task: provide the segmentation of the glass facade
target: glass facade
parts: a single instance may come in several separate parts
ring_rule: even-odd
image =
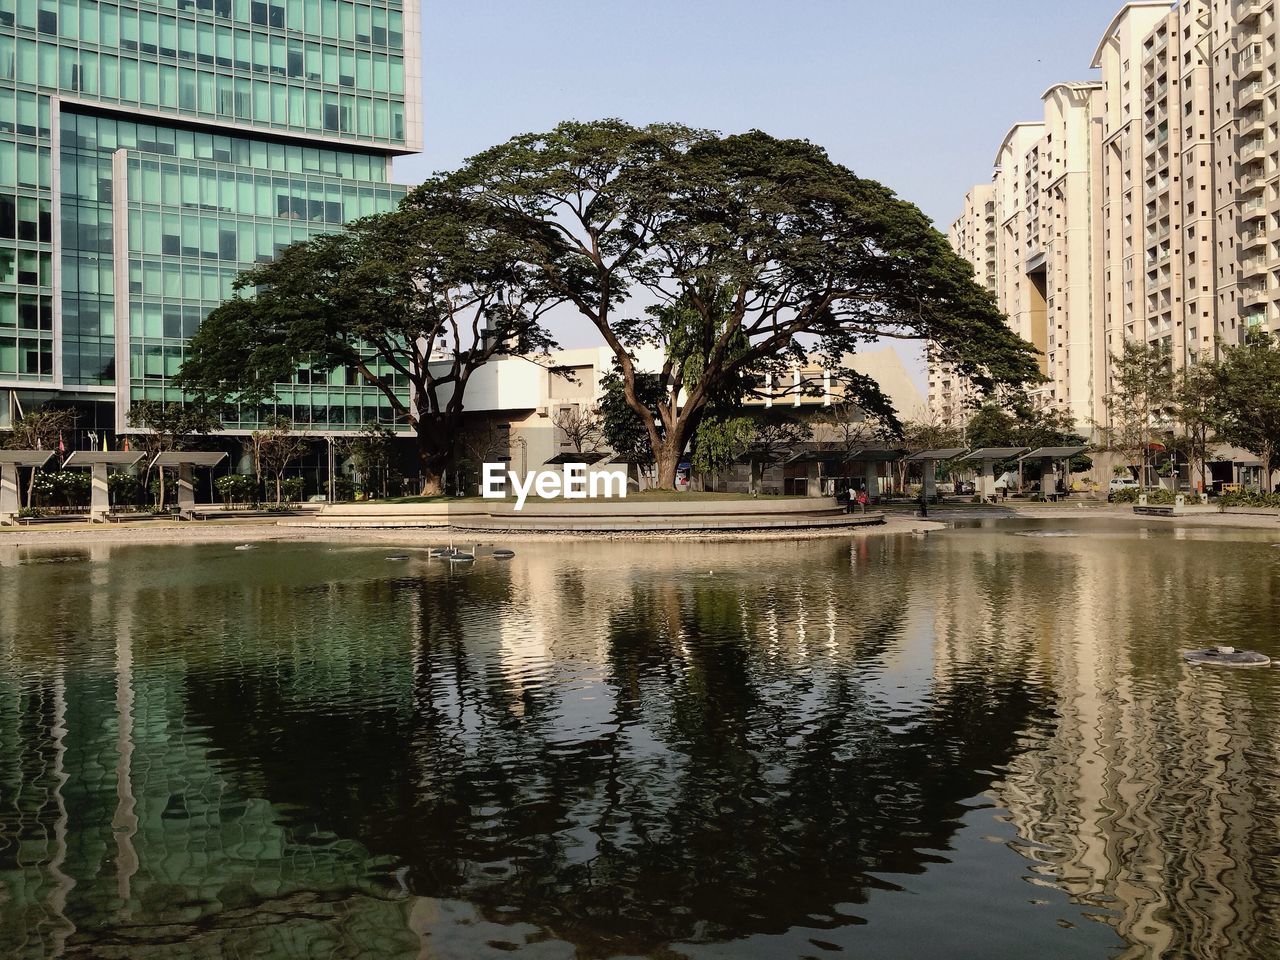
[[[274,257],[284,246],[394,206],[405,190],[388,182],[391,156],[419,149],[416,0],[275,0],[0,0],[0,387],[116,399],[118,427],[132,399],[179,399],[169,381],[182,362],[186,343],[208,311],[227,297],[237,272]],[[327,376],[304,370],[283,390],[279,406],[301,427],[348,430],[369,419],[391,419],[384,397],[341,370]],[[264,410],[227,410],[228,429],[253,429]]]

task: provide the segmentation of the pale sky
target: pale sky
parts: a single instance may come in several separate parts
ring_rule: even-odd
[[[1115,0],[658,0],[423,0],[425,154],[396,162],[396,179],[410,184],[518,133],[547,129],[561,120],[618,117],[631,122],[675,121],[729,133],[758,128],[776,136],[810,139],[860,175],[880,180],[920,206],[942,229],[957,216],[967,187],[990,179],[993,153],[1012,123],[1042,117],[1041,94],[1055,82],[1094,78],[1088,66],[1100,38],[1122,3]],[[597,343],[592,330],[571,324],[555,331],[565,347]]]

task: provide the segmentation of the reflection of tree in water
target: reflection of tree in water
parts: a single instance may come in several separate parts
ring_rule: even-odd
[[[1017,752],[1017,733],[1046,709],[1033,692],[1002,676],[973,674],[950,685],[941,697],[906,710],[867,691],[880,651],[900,633],[905,604],[899,584],[807,581],[798,572],[773,575],[765,589],[743,595],[735,578],[679,577],[634,585],[603,614],[608,643],[596,719],[578,717],[564,687],[551,677],[519,676],[501,667],[492,636],[505,581],[481,576],[406,582],[397,600],[413,599],[419,637],[411,699],[375,711],[356,701],[300,712],[277,675],[243,674],[235,681],[202,674],[188,678],[188,706],[235,767],[261,783],[264,796],[319,820],[319,827],[409,866],[406,883],[415,894],[466,898],[507,921],[528,921],[580,945],[588,955],[651,950],[667,942],[781,931],[840,902],[863,902],[875,872],[918,872],[949,843],[966,801],[989,786],[990,773]],[[799,622],[821,623],[838,613],[836,648],[810,658],[794,627]]]

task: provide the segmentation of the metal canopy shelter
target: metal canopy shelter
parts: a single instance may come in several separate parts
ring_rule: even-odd
[[[999,461],[1015,459],[1029,452],[1027,447],[988,447],[975,449],[960,459],[979,464],[979,495],[984,499],[994,496],[994,464]]]
[[[228,453],[221,452],[170,451],[161,453],[152,461],[151,468],[175,468],[178,473],[176,492],[178,510],[185,515],[195,507],[194,469],[198,467],[205,468],[214,468],[228,458]]]
[[[0,450],[0,524],[10,524],[21,508],[19,489],[19,469],[24,468],[41,468],[53,457],[53,451],[35,450]]]
[[[108,476],[110,467],[126,469],[134,466],[144,458],[144,453],[125,451],[75,451],[64,461],[64,467],[86,467],[91,469],[91,495],[90,516],[91,520],[100,521],[105,519],[110,510]]]
[[[1031,451],[1019,458],[1021,463],[1039,461],[1041,465],[1041,493],[1050,496],[1056,496],[1058,471],[1056,465],[1086,451],[1088,447],[1083,445],[1073,446],[1042,447]],[[1052,483],[1047,483],[1047,479]]]
[[[956,459],[966,453],[966,448],[938,448],[924,451],[909,455],[905,458],[907,462],[918,462],[922,464],[924,477],[923,490],[924,495],[927,500],[932,500],[936,498],[936,468],[938,462]]]

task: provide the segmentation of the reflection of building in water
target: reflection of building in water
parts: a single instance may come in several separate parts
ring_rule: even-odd
[[[1186,670],[1178,652],[1212,633],[1217,612],[1206,599],[1201,618],[1183,621],[1177,591],[1210,598],[1196,586],[1214,561],[1202,551],[1167,551],[1150,542],[1023,539],[1020,554],[1016,541],[957,537],[946,541],[946,560],[917,581],[936,614],[938,684],[976,669],[1007,672],[1056,691],[1057,716],[1042,728],[1025,731],[1028,749],[1016,756],[993,791],[1023,836],[1037,845],[1026,852],[1048,863],[1033,870],[1051,877],[1081,902],[1089,904],[1133,946],[1123,956],[1254,957],[1267,908],[1259,889],[1276,887],[1277,864],[1259,827],[1266,819],[1256,785],[1269,781],[1276,758],[1275,730],[1256,730],[1257,708],[1249,703],[1254,677]],[[1138,563],[1133,551],[1159,552],[1154,565],[1150,554]],[[1164,637],[1174,625],[1178,639]]]
[[[364,852],[351,843],[295,823],[225,767],[207,732],[188,722],[186,659],[208,655],[208,627],[183,621],[179,611],[199,609],[196,589],[149,590],[128,581],[90,551],[75,551],[47,569],[64,603],[48,605],[50,593],[10,594],[0,608],[0,919],[0,939],[9,957],[49,957],[88,950],[100,957],[400,955],[417,950],[418,939],[409,928],[410,902],[394,902],[395,880],[372,878]],[[307,651],[286,649],[272,665],[281,684],[314,683],[300,668],[314,662]],[[318,699],[340,695],[331,659],[330,668],[310,695]],[[260,623],[288,611],[259,609]]]

